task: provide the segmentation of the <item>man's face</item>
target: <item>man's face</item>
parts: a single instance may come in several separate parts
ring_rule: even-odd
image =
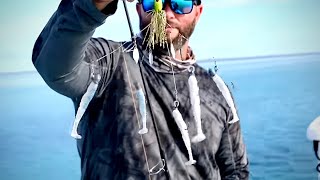
[[[167,24],[166,32],[167,36],[167,40],[168,42],[173,44],[176,50],[181,49],[181,48],[186,42],[190,37],[192,34],[196,24],[202,12],[202,5],[197,5],[199,6],[194,5],[192,11],[188,14],[178,14],[174,13],[168,4],[168,3],[165,4],[165,8],[164,10],[166,14]],[[138,3],[136,8],[139,16],[140,22],[140,30],[142,30],[147,26],[150,24],[151,16],[151,14],[147,13],[143,10],[142,5]],[[141,33],[145,36],[146,30]]]

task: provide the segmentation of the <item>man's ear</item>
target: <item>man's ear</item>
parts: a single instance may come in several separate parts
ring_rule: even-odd
[[[136,10],[139,16],[140,16],[141,12],[142,9],[141,10],[142,5],[141,7],[141,3],[138,2],[137,4],[136,2]]]
[[[197,6],[196,7],[196,21],[198,22],[199,19],[203,11],[203,5],[202,4]]]

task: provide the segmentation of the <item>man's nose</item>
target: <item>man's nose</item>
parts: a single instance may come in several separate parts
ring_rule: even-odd
[[[164,11],[166,12],[166,18],[169,19],[176,17],[175,16],[175,14],[172,10],[169,4],[167,3],[165,3]]]

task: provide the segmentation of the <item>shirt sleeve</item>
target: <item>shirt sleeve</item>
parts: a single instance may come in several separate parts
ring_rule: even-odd
[[[113,64],[111,56],[106,56],[110,52],[111,52],[115,45],[111,45],[106,41],[102,39],[94,39],[92,36],[96,28],[102,25],[107,17],[115,13],[117,6],[118,0],[116,0],[109,4],[103,11],[99,11],[91,0],[62,0],[57,10],[52,16],[44,28],[36,41],[33,49],[32,60],[33,64],[48,86],[57,92],[71,98],[79,97],[85,92],[91,80],[90,76],[92,69],[91,62],[105,55],[103,61],[107,64],[105,68],[100,68],[98,73],[104,73],[106,69],[111,69],[107,66]],[[103,77],[108,77],[104,74]],[[102,65],[101,63],[97,65]]]
[[[240,121],[232,123],[228,123],[233,119],[232,111],[230,109],[228,112],[225,128],[223,132],[222,137],[218,151],[216,155],[217,163],[219,167],[222,180],[244,180],[249,179],[249,164],[245,145],[243,139],[240,126]]]

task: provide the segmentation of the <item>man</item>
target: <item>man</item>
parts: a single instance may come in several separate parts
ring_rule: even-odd
[[[140,20],[140,27],[143,31],[133,38],[133,42],[116,42],[100,38],[92,38],[95,29],[103,24],[106,18],[116,12],[118,0],[62,0],[57,11],[53,15],[35,43],[32,60],[38,71],[48,85],[55,91],[72,99],[79,116],[79,109],[85,111],[76,130],[79,135],[77,143],[81,161],[82,179],[94,180],[99,179],[171,179],[175,180],[226,179],[248,179],[248,163],[237,114],[230,93],[220,78],[211,71],[208,72],[196,64],[194,53],[189,46],[188,41],[202,13],[203,6],[199,0],[192,1],[180,0],[166,0],[163,7],[167,19],[166,34],[167,46],[163,47],[156,44],[154,49],[147,48],[145,38],[150,34],[145,30],[151,19],[149,11],[152,7],[153,0],[142,0],[137,3],[136,7]],[[83,105],[84,99],[90,96],[85,92],[90,92],[93,97],[88,106]],[[131,51],[140,52],[138,57]],[[138,64],[134,59],[138,59]]]

